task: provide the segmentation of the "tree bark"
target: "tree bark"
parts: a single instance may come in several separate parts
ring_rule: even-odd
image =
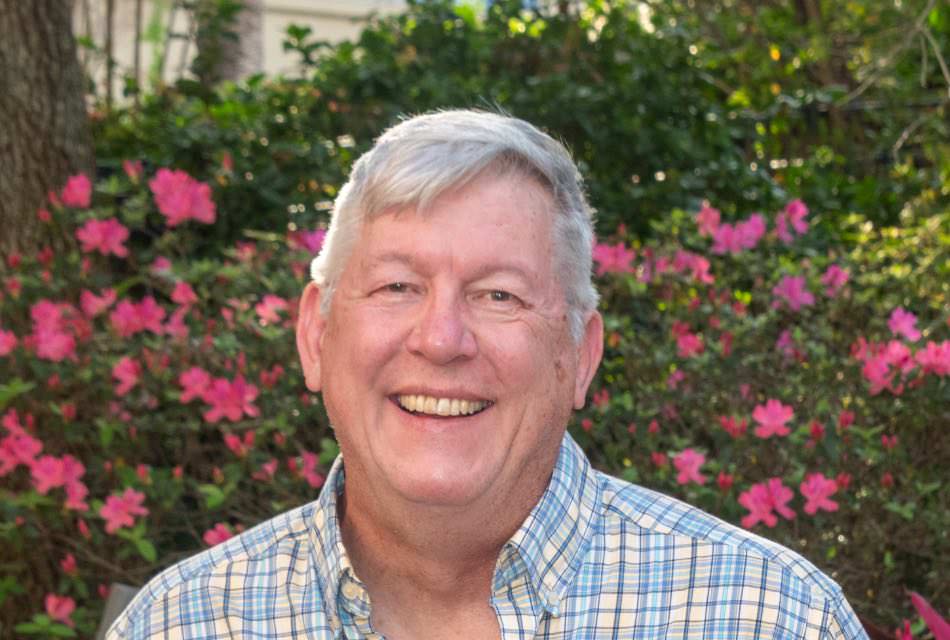
[[[0,149],[0,255],[6,256],[15,251],[33,253],[46,232],[35,215],[49,190],[59,190],[69,175],[84,172],[93,180],[94,160],[84,101],[83,78],[77,58],[71,23],[73,2],[69,0],[0,0]]]
[[[194,14],[197,25],[196,43],[198,48],[198,57],[192,69],[203,84],[212,85],[224,80],[238,81],[261,70],[263,61],[262,21],[262,0],[241,0],[235,3],[223,2],[219,0],[199,0]]]
[[[243,7],[238,15],[234,29],[237,39],[224,42],[224,54],[219,74],[221,79],[225,80],[238,81],[248,76],[261,71],[263,67],[263,61],[262,0],[243,0]]]

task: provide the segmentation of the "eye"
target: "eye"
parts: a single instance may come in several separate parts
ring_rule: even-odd
[[[402,282],[395,282],[385,285],[383,288],[384,291],[391,293],[404,293],[409,291],[409,287],[406,283]]]
[[[486,290],[478,294],[476,298],[486,305],[497,310],[512,310],[522,304],[522,300],[515,295],[507,291],[498,289]]]

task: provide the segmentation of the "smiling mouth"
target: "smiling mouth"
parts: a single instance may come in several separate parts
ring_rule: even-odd
[[[450,398],[440,398],[422,395],[398,395],[393,398],[397,405],[403,410],[416,415],[426,415],[442,417],[451,417],[460,416],[465,417],[475,415],[490,407],[493,403],[487,400],[469,400]]]

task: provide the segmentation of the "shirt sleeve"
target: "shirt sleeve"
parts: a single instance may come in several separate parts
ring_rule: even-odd
[[[869,637],[852,608],[843,595],[839,593],[837,599],[831,602],[830,621],[827,629],[823,635],[821,640],[869,640]]]

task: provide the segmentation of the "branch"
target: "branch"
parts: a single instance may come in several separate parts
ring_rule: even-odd
[[[890,66],[898,55],[910,46],[917,34],[924,30],[923,25],[937,0],[929,0],[928,4],[914,22],[913,26],[902,41],[880,61],[877,68],[857,87],[839,101],[836,106],[840,106],[852,101],[863,93],[876,82],[885,69]]]

